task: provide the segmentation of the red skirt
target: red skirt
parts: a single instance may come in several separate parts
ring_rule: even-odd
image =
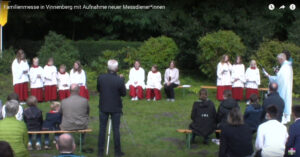
[[[89,93],[86,87],[84,86],[80,86],[80,91],[79,95],[89,100]]]
[[[249,100],[250,96],[253,94],[257,94],[257,96],[259,96],[259,92],[258,89],[248,88],[246,88],[246,99]]]
[[[148,89],[150,88],[146,89],[146,99],[151,99],[155,98],[156,100],[160,100],[161,98],[161,93],[159,89]]]
[[[232,88],[232,86],[230,85],[226,86],[217,86],[217,100],[222,101],[224,100],[223,93],[225,90],[231,90]]]
[[[31,88],[31,95],[36,97],[38,101],[39,102],[43,102],[43,88]]]
[[[235,87],[233,88],[232,89],[232,95],[235,100],[239,100],[239,101],[243,99],[243,88],[241,87]]]
[[[53,101],[57,100],[57,87],[56,85],[52,85],[50,86],[45,86],[45,101]]]
[[[28,82],[24,82],[24,83],[15,84],[14,87],[14,91],[17,95],[18,93],[19,99],[20,102],[25,101],[27,100],[28,96]]]
[[[59,90],[59,99],[62,100],[69,97],[70,95],[70,90]]]

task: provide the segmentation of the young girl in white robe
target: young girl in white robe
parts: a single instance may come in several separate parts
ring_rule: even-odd
[[[44,96],[43,89],[44,84],[43,77],[43,73],[44,75],[43,69],[40,65],[39,67],[39,60],[36,56],[34,59],[33,57],[33,64],[29,71],[30,81],[31,95],[35,96],[37,98],[38,102],[42,102],[43,100],[43,94]]]
[[[232,73],[231,77],[232,87],[232,96],[235,100],[240,101],[243,99],[243,92],[245,80],[245,67],[243,63],[242,65],[242,60],[241,56],[237,56],[236,62],[237,63],[232,66]]]
[[[149,102],[152,98],[154,101],[162,99],[161,98],[161,93],[160,91],[162,87],[161,82],[162,78],[161,77],[161,73],[158,71],[157,66],[158,65],[153,65],[151,71],[149,71],[147,77],[146,94],[146,98]]]
[[[73,69],[71,69],[70,74],[70,75],[71,84],[78,84],[79,88],[80,86],[80,91],[79,95],[89,100],[89,94],[86,84],[86,76],[85,72],[82,68],[80,61],[76,61],[74,64]]]
[[[44,78],[45,96],[45,101],[53,101],[57,100],[57,69],[54,65],[53,66],[54,62],[53,58],[49,58],[47,63],[48,64],[44,66]]]
[[[62,100],[69,97],[70,95],[70,85],[71,81],[70,80],[70,76],[68,72],[66,72],[66,67],[63,63],[62,65],[60,65],[59,71],[57,75],[58,87],[58,89],[59,99]]]
[[[131,100],[134,101],[141,99],[145,98],[144,97],[143,89],[145,88],[145,72],[143,68],[141,67],[140,66],[140,62],[136,60],[133,68],[131,68],[129,75],[129,79],[127,83],[126,84],[126,88],[129,89]]]
[[[246,82],[245,86],[246,88],[246,100],[250,100],[249,99],[252,94],[257,94],[255,95],[259,96],[259,93],[258,88],[260,84],[260,73],[258,68],[257,67],[255,59],[250,62],[250,66],[251,67],[247,68],[245,76]]]
[[[218,63],[217,70],[217,100],[222,101],[224,100],[223,96],[223,92],[226,90],[230,90],[232,89],[231,78],[232,65],[231,64],[229,61],[229,56],[227,55],[223,55],[222,58],[221,62]]]

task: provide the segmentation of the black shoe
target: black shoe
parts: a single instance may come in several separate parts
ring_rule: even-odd
[[[121,152],[117,152],[119,153],[115,153],[115,157],[121,157],[125,155],[125,153]]]

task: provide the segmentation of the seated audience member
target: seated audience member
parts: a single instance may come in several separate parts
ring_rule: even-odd
[[[266,117],[268,121],[265,122],[259,125],[257,132],[256,143],[255,142],[256,152],[256,157],[281,157],[284,155],[285,151],[285,146],[288,136],[287,130],[286,126],[285,126],[277,120],[276,119],[278,111],[277,107],[274,105],[270,105],[266,110]]]
[[[46,131],[49,130],[53,131],[57,130],[61,130],[60,129],[59,125],[61,124],[61,120],[62,116],[59,112],[59,110],[61,106],[59,102],[53,102],[51,105],[51,110],[46,115],[46,119],[44,120],[42,130]],[[49,134],[45,134],[45,144],[44,148],[47,149],[51,148],[49,146],[50,143],[49,140]],[[55,141],[57,140],[59,135],[57,134],[55,134]]]
[[[62,122],[60,126],[61,130],[68,130],[66,131],[73,130],[79,130],[86,129],[88,128],[89,114],[89,107],[88,100],[85,98],[79,95],[79,91],[80,89],[78,85],[76,84],[72,84],[71,87],[71,96],[67,98],[62,101],[61,106],[60,112],[62,115]]]
[[[143,68],[141,67],[140,66],[140,62],[136,60],[133,68],[131,68],[129,75],[129,79],[127,83],[126,84],[126,88],[129,89],[131,100],[134,101],[141,99],[143,99],[143,90],[145,87],[145,72]]]
[[[171,61],[170,64],[169,69],[168,67],[165,71],[164,78],[164,89],[167,97],[167,101],[175,102],[175,97],[174,88],[178,87],[180,83],[179,78],[179,71],[176,67],[175,65],[175,61]]]
[[[147,76],[146,94],[146,98],[149,102],[152,98],[155,102],[155,100],[160,100],[161,98],[161,93],[160,91],[162,87],[161,82],[161,74],[158,70],[158,69],[157,65],[153,65]]]
[[[42,112],[41,110],[37,108],[37,105],[38,101],[35,96],[29,96],[27,100],[27,105],[30,107],[24,110],[24,122],[26,123],[28,131],[41,131],[42,126],[43,122],[43,117]],[[36,142],[35,146],[37,150],[41,150],[41,134],[37,134],[36,137]],[[28,150],[33,150],[32,145],[32,134],[29,134],[29,137]]]
[[[5,141],[9,143],[12,148],[14,152],[15,157],[29,157],[29,154],[27,150],[26,151],[26,146],[28,142],[28,138],[27,129],[25,123],[22,121],[18,121],[15,117],[18,111],[19,107],[19,102],[15,100],[11,100],[7,102],[6,103],[6,109],[5,107],[6,113],[6,117],[5,119],[0,121],[0,141]]]
[[[223,126],[222,132],[221,133],[219,153],[219,157],[249,157],[251,156],[253,152],[252,141],[252,132],[249,126],[245,124],[244,124],[242,115],[239,108],[234,108],[229,112],[227,122],[228,124]]]
[[[0,141],[0,156],[3,157],[14,157],[13,151],[11,147],[8,142],[2,141]]]
[[[60,135],[56,144],[56,147],[60,154],[60,155],[56,156],[59,157],[79,157],[81,156],[74,155],[75,149],[76,151],[76,146],[74,138],[73,139],[72,135],[68,134],[64,134]]]
[[[269,84],[269,92],[268,97],[264,100],[263,105],[263,109],[262,118],[261,116],[262,121],[265,121],[266,109],[271,105],[275,105],[277,108],[277,114],[276,118],[280,123],[282,120],[282,119],[284,108],[284,103],[283,99],[282,99],[277,91],[278,87],[278,84],[274,82]]]
[[[24,120],[23,119],[23,108],[20,104],[19,106],[18,113],[16,115],[16,119],[20,121]],[[19,104],[19,97],[16,93],[12,93],[8,95],[7,100],[7,101],[14,100],[16,100]],[[2,115],[4,119],[6,116],[5,104],[4,106],[3,104],[2,111]]]
[[[208,97],[207,90],[205,89],[201,89],[199,93],[199,100],[195,102],[194,102],[192,111],[191,116],[192,121],[193,121],[190,125],[190,130],[191,128],[193,132],[192,141],[193,143],[195,140],[195,136],[203,136],[204,138],[204,144],[208,144],[209,139],[209,135],[213,133],[215,131],[216,125],[216,111],[215,106],[213,102],[206,97]]]
[[[227,123],[227,116],[230,110],[232,110],[234,108],[239,108],[239,106],[237,102],[237,101],[232,98],[232,94],[231,90],[225,90],[223,94],[224,99],[221,103],[218,109],[217,116],[217,121],[219,126],[224,124]]]
[[[244,115],[244,119],[245,123],[249,125],[253,133],[256,132],[258,127],[261,122],[262,108],[259,103],[259,99],[257,95],[256,94],[252,94],[250,97],[250,105],[247,106]]]
[[[285,157],[300,157],[300,120],[299,122],[300,116],[300,105],[294,105],[292,109],[292,114],[295,120],[295,121],[289,128],[289,132],[288,130],[289,136],[286,145],[285,153]]]

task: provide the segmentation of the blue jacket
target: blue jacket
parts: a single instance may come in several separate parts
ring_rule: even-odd
[[[248,107],[247,105],[244,115],[244,120],[247,125],[248,123],[248,125],[254,133],[256,131],[261,122],[261,118],[263,111],[262,107],[254,107],[254,105],[249,105]]]
[[[300,120],[298,120],[294,122],[289,128],[289,136],[288,140],[286,144],[286,150],[285,157],[300,157]],[[296,150],[296,154],[294,156],[290,155],[288,155],[288,150],[291,148],[295,148]]]
[[[46,115],[46,118],[43,124],[43,128],[41,129],[46,130],[60,130],[59,126],[61,123],[61,121],[62,117],[60,113],[50,112],[49,111]]]

